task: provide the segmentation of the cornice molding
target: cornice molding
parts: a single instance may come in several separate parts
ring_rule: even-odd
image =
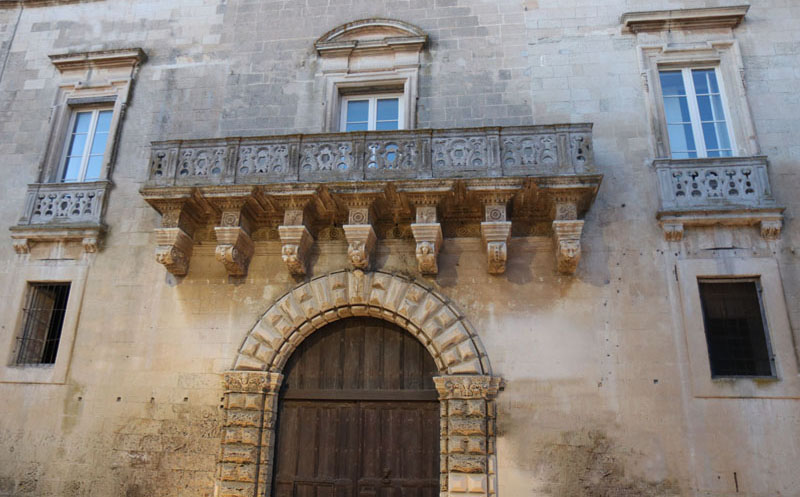
[[[129,49],[118,49],[95,51],[60,54],[54,54],[49,56],[54,66],[61,72],[77,70],[118,68],[123,67],[129,67],[133,68],[145,61],[147,57],[144,51],[140,48],[131,48]]]
[[[623,32],[632,33],[674,30],[734,28],[742,22],[749,9],[750,5],[740,5],[736,6],[701,8],[635,12],[631,12],[623,14],[620,21],[623,27]]]

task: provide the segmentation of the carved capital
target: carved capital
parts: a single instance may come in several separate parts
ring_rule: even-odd
[[[411,224],[411,229],[416,242],[416,249],[415,253],[417,258],[419,271],[423,274],[434,275],[438,273],[438,265],[437,258],[442,245],[443,240],[441,224],[435,223],[415,223]]]
[[[495,398],[503,383],[500,377],[484,375],[447,375],[433,378],[440,400],[471,399],[480,399],[491,400]]]
[[[357,269],[368,269],[370,264],[371,256],[374,250],[377,239],[374,229],[370,224],[350,224],[343,227],[348,245],[348,259],[351,265]]]
[[[282,258],[292,275],[306,275],[307,254],[313,242],[313,238],[305,226],[301,225],[292,225],[290,226],[278,226],[279,234],[282,244]]]
[[[505,221],[498,221],[494,222],[481,222],[481,232],[483,243],[486,244],[487,254],[488,272],[491,274],[502,274],[506,271],[507,251],[507,244],[510,238],[511,232],[511,222]]]
[[[584,223],[582,220],[564,221],[556,219],[553,223],[554,238],[556,254],[556,259],[558,271],[563,274],[574,274],[581,256],[581,250],[580,239]]]
[[[664,232],[665,240],[670,241],[681,241],[683,237],[684,231],[684,227],[683,223],[677,222],[662,222],[662,228]]]
[[[252,240],[246,231],[240,227],[223,227],[215,227],[215,231],[217,240],[217,245],[215,253],[216,259],[224,265],[229,275],[234,276],[245,276],[254,252],[254,245]]]
[[[243,393],[277,393],[283,381],[283,375],[278,373],[257,371],[227,371],[223,376],[224,388],[226,392]]]
[[[187,233],[180,228],[175,227],[173,228],[159,228],[155,230],[157,243],[156,254],[156,261],[165,266],[168,271],[177,276],[182,276],[187,274],[190,260],[193,248],[193,240]]]
[[[782,225],[782,220],[764,220],[760,222],[760,232],[763,239],[770,240],[775,240],[779,239],[781,235]]]

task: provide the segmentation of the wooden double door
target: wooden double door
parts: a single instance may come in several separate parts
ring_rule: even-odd
[[[432,377],[436,374],[435,364],[426,349],[410,334],[393,324],[371,318],[350,318],[331,324],[316,332],[298,347],[284,370],[285,378],[279,401],[273,489],[275,497],[434,497],[439,495],[439,456],[440,412]]]

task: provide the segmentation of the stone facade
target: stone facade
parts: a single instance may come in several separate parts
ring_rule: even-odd
[[[795,220],[800,184],[799,5],[777,0],[742,7],[735,2],[507,0],[300,1],[238,0],[137,1],[0,0],[0,149],[4,166],[0,226],[9,229],[0,258],[0,496],[271,496],[275,427],[285,363],[302,340],[331,321],[366,315],[393,322],[418,338],[434,358],[441,416],[441,494],[457,496],[797,496],[798,404],[800,397],[800,231]],[[713,277],[759,279],[776,378],[711,379],[696,280]],[[671,160],[658,80],[659,67],[718,67],[732,127],[734,158]],[[59,352],[54,365],[15,365],[28,282],[71,282]],[[56,182],[71,114],[78,107],[112,109],[112,129],[99,180],[76,183]],[[408,130],[338,133],[339,97],[364,85],[402,95]]]

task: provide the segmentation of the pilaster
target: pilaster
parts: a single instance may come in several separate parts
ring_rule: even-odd
[[[495,473],[496,459],[495,437],[496,411],[494,400],[501,385],[501,379],[497,377],[478,375],[451,375],[434,378],[441,403],[442,416],[441,445],[441,468],[444,478],[442,492],[442,496],[477,497],[487,497],[496,494],[496,477]]]
[[[275,422],[278,392],[283,379],[282,375],[277,373],[244,371],[232,371],[224,373],[224,401],[225,415],[215,497],[256,497],[260,495],[269,495],[275,433]],[[268,488],[259,488],[260,485]]]

